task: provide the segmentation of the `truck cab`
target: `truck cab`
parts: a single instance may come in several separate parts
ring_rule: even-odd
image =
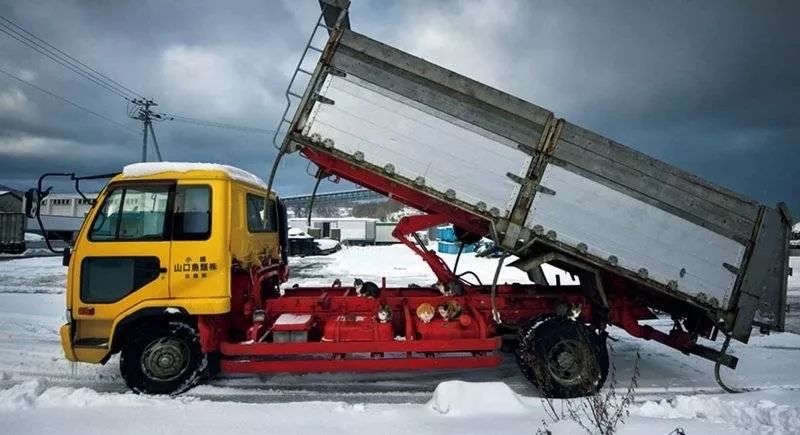
[[[122,351],[121,364],[123,376],[132,388],[158,392],[158,383],[185,382],[205,366],[205,354],[199,351],[197,316],[227,315],[238,301],[232,301],[232,282],[250,274],[255,269],[268,276],[274,286],[286,279],[286,216],[277,198],[258,177],[237,168],[213,164],[169,163],[142,163],[128,166],[108,183],[87,215],[67,261],[69,266],[66,289],[66,322],[60,332],[64,352],[68,360],[103,364],[115,353]]]

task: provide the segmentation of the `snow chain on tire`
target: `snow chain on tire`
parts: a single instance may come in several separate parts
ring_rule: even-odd
[[[196,328],[178,320],[151,325],[146,325],[137,330],[123,345],[120,357],[120,371],[128,387],[137,393],[148,394],[179,394],[196,385],[207,367],[207,356],[202,352]],[[179,364],[179,369],[174,368],[174,364]]]
[[[565,319],[550,319],[534,318],[518,330],[519,338],[516,360],[523,375],[546,396],[564,398],[593,394],[602,387],[608,372],[608,354],[605,345],[605,336],[597,334],[581,323]],[[574,383],[568,382],[559,382],[554,371],[553,362],[546,360],[556,348],[563,347],[573,349],[567,356],[576,360],[580,370]]]

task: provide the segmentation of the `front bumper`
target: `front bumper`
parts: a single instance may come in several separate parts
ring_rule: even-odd
[[[60,329],[60,337],[63,351],[65,356],[67,360],[75,362],[77,361],[72,343],[71,324],[63,324]]]

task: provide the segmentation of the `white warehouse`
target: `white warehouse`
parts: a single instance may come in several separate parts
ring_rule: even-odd
[[[346,217],[332,218],[311,218],[311,225],[309,226],[306,218],[292,218],[288,220],[290,228],[297,228],[308,232],[316,237],[327,238],[338,240],[345,244],[375,244],[376,226],[377,219],[371,218]]]
[[[51,193],[41,201],[41,215],[63,216],[78,217],[83,218],[91,207],[90,201],[96,197],[97,193],[90,193],[86,194],[87,199],[82,198],[79,194],[67,194]]]

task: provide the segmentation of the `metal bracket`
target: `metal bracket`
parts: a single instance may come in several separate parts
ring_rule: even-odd
[[[727,270],[735,275],[738,275],[739,273],[739,268],[728,263],[723,263],[722,266]]]
[[[347,76],[347,73],[337,68],[330,66],[327,71],[329,75],[337,77],[343,78]]]
[[[522,185],[524,189],[533,189],[533,191],[545,194],[551,195],[555,195],[557,192],[549,188],[540,184],[535,184],[536,180],[535,176],[529,179],[528,178],[524,178],[512,173],[507,173],[506,176],[513,181],[518,184]]]
[[[329,98],[317,93],[315,93],[312,98],[316,101],[323,104],[334,105],[335,101]]]
[[[527,179],[519,176],[510,172],[509,171],[506,175],[506,176],[513,181],[518,184],[524,185],[530,181],[530,180]]]
[[[534,190],[541,193],[551,195],[555,195],[556,191],[549,188],[543,185],[539,184],[534,187]]]
[[[537,156],[540,152],[539,150],[533,147],[523,144],[517,144],[517,148],[521,151],[532,156]]]

